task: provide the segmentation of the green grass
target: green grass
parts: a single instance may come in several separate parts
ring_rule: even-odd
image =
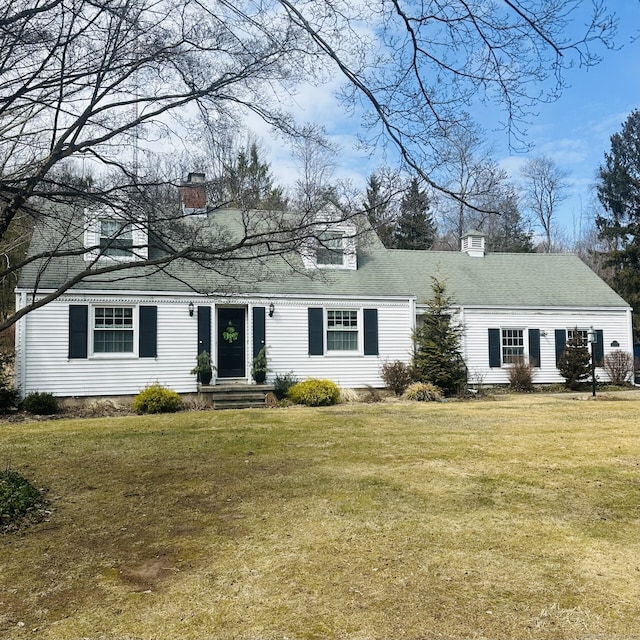
[[[638,506],[640,502],[638,400],[595,402],[535,395],[469,403],[345,405],[320,409],[294,408],[263,411],[198,412],[166,415],[0,425],[0,467],[5,461],[39,487],[48,487],[50,517],[25,532],[0,537],[0,635],[5,638],[90,639],[361,639],[442,638],[543,639],[638,638],[640,589]]]

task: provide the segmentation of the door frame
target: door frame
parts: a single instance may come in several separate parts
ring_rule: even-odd
[[[216,375],[216,380],[241,379],[248,379],[247,361],[249,329],[248,324],[248,306],[235,304],[220,304],[215,306],[215,364],[217,368]],[[228,310],[230,309],[242,311],[243,321],[243,328],[244,334],[241,333],[242,359],[241,363],[242,375],[221,375],[220,362],[220,352],[221,342],[220,338],[222,330],[220,323],[220,311]],[[240,359],[237,363],[240,364]]]

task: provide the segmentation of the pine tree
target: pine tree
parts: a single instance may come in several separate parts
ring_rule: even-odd
[[[558,368],[560,373],[565,379],[565,385],[570,389],[575,390],[579,388],[580,382],[585,381],[591,374],[590,357],[588,346],[576,328],[571,338],[567,342],[563,351],[558,360]]]
[[[445,284],[433,277],[432,282],[432,298],[427,301],[428,310],[423,319],[423,323],[415,332],[414,340],[415,344],[412,366],[416,379],[425,382],[430,382],[441,388],[446,395],[454,395],[462,389],[466,382],[466,369],[461,353],[461,341],[463,333],[463,327],[455,323],[452,318],[452,298],[446,295]]]
[[[395,224],[390,210],[391,196],[387,189],[383,186],[383,181],[379,176],[374,173],[369,176],[366,189],[366,198],[364,206],[369,222],[376,232],[381,242],[388,248],[393,247],[393,230]]]
[[[247,150],[241,149],[238,153],[235,161],[226,168],[226,174],[225,178],[230,199],[239,207],[246,209],[264,208],[269,209],[284,209],[286,205],[282,188],[274,186],[269,163],[261,160],[257,144],[253,141]]]
[[[429,212],[430,202],[426,192],[421,189],[417,177],[410,181],[409,186],[402,199],[400,207],[400,214],[398,218],[396,228],[393,234],[393,247],[399,249],[425,250],[430,248],[434,243],[436,231],[432,218]]]
[[[634,313],[633,319],[635,336],[640,339],[640,110],[634,110],[625,121],[621,133],[611,136],[611,152],[605,154],[605,166],[600,166],[598,188],[598,197],[607,212],[607,216],[599,216],[596,221],[601,238],[610,244],[612,248],[606,254],[605,266],[613,268],[613,276],[610,283],[617,292],[633,307]]]

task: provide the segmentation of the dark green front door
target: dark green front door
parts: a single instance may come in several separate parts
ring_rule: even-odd
[[[217,309],[217,327],[218,369],[217,378],[225,378],[246,377],[245,363],[246,359],[245,347],[246,329],[245,308],[228,308],[222,307]]]

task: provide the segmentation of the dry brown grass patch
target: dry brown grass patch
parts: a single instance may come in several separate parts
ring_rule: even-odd
[[[639,501],[637,402],[580,403],[558,397],[510,396],[488,403],[342,405],[323,409],[296,408],[270,411],[199,412],[162,416],[5,425],[0,432],[0,456],[11,457],[12,465],[48,487],[53,509],[49,522],[34,526],[26,535],[2,538],[0,634],[12,640],[28,636],[47,639],[94,638],[150,640],[156,638],[265,640],[332,639],[466,638],[570,640],[603,637],[630,640],[637,632],[639,590],[637,505]]]

